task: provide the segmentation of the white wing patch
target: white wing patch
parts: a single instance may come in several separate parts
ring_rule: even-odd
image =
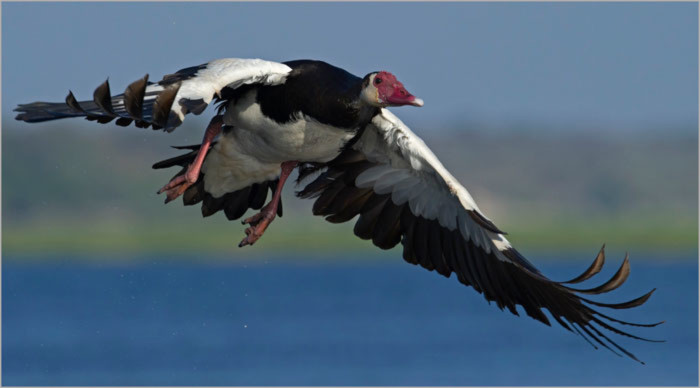
[[[380,164],[364,171],[356,177],[355,183],[358,188],[371,188],[378,194],[391,194],[392,201],[398,206],[407,202],[412,213],[429,220],[438,220],[439,224],[447,229],[454,230],[458,228],[465,240],[471,240],[488,254],[493,251],[500,260],[512,261],[499,252],[512,247],[503,235],[484,228],[471,217],[469,212],[477,212],[483,215],[469,193],[444,167],[425,143],[394,115],[386,109],[382,109],[354,147],[364,153],[370,161]]]
[[[201,100],[207,104],[226,87],[236,88],[242,85],[256,83],[271,85],[284,83],[291,68],[281,63],[255,59],[224,58],[211,61],[202,69],[197,72],[194,77],[182,81],[180,88],[174,100],[171,111],[179,116],[180,120],[184,120],[184,113],[180,103],[180,99],[195,100]]]

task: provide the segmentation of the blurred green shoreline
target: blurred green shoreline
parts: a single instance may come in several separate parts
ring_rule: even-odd
[[[246,228],[238,221],[227,221],[222,212],[203,219],[198,206],[183,207],[180,200],[163,206],[163,198],[155,193],[176,171],[150,169],[152,163],[183,153],[166,146],[199,143],[202,130],[194,120],[184,129],[168,135],[155,131],[99,126],[83,121],[38,124],[27,128],[7,119],[2,126],[2,253],[6,256],[71,255],[125,257],[155,254],[195,257],[202,255],[242,258],[290,254],[329,259],[356,254],[358,259],[384,256],[379,249],[353,235],[354,221],[343,224],[331,224],[311,213],[313,201],[294,198],[295,185],[287,185],[283,193],[284,216],[274,221],[262,239],[253,247],[237,248]],[[502,230],[507,232],[512,245],[529,257],[528,252],[581,252],[581,258],[592,258],[604,242],[611,252],[629,252],[631,256],[655,253],[698,257],[698,128],[659,132],[617,133],[613,131],[564,132],[542,131],[520,127],[505,131],[479,130],[456,124],[438,131],[417,131],[445,165],[470,192],[482,210]],[[401,257],[400,245],[385,256]]]
[[[254,247],[238,248],[237,244],[244,236],[244,226],[237,221],[211,220],[172,222],[165,229],[161,223],[151,225],[118,223],[50,225],[2,228],[2,251],[5,257],[15,255],[106,255],[115,256],[153,254],[195,255],[199,254],[248,257],[288,254],[331,258],[336,255],[343,256],[357,254],[360,259],[365,255],[372,257],[382,254],[371,242],[358,239],[352,232],[353,223],[337,225],[327,223],[324,219],[297,216],[295,220],[284,217],[275,221],[260,241]],[[690,221],[673,223],[670,227],[668,222],[647,223],[630,226],[629,220],[615,222],[602,220],[595,222],[589,222],[565,225],[556,223],[542,224],[532,227],[515,227],[506,229],[510,241],[518,250],[541,252],[580,252],[592,257],[604,242],[609,249],[628,251],[632,254],[667,253],[673,255],[698,253],[698,227]],[[394,249],[396,257],[401,255],[400,244]]]

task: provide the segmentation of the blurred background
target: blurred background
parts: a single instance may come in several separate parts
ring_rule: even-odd
[[[2,8],[2,380],[9,385],[363,385],[698,385],[697,293],[698,223],[698,5],[690,3],[446,3],[440,4],[206,3],[3,3]],[[391,70],[426,106],[392,110],[421,136],[519,250],[553,279],[567,279],[584,270],[602,244],[607,242],[609,266],[600,277],[612,275],[625,252],[630,252],[633,270],[629,282],[611,301],[660,288],[648,304],[623,316],[645,321],[668,320],[664,326],[638,334],[667,339],[665,344],[622,342],[648,364],[644,367],[590,347],[574,334],[498,311],[474,291],[402,261],[400,247],[384,252],[352,235],[353,222],[336,226],[310,214],[311,203],[294,198],[291,184],[283,195],[285,213],[253,248],[237,249],[245,228],[219,214],[203,219],[197,207],[182,207],[180,200],[165,206],[155,192],[177,172],[149,169],[154,162],[179,154],[168,146],[198,144],[212,111],[190,118],[173,134],[75,119],[31,125],[14,121],[13,109],[22,102],[62,101],[70,88],[78,99],[87,99],[107,76],[114,94],[148,72],[153,81],[176,70],[223,57],[256,57],[277,61],[307,58],[324,60],[360,76],[375,70]],[[510,364],[507,374],[494,365]]]

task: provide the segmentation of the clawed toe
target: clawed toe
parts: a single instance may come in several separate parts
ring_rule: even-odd
[[[264,232],[264,228],[262,228],[262,231],[258,232],[256,227],[255,226],[251,226],[251,227],[245,229],[245,231],[246,237],[242,239],[238,246],[241,247],[248,245],[252,245],[261,237]]]
[[[158,190],[157,194],[161,194],[162,193],[170,190],[180,185],[185,182],[186,182],[186,179],[184,175],[180,175],[174,178],[161,188]]]
[[[158,190],[157,194],[161,194],[164,192],[166,193],[166,197],[165,202],[166,204],[177,198],[181,195],[194,183],[187,179],[186,174],[184,174],[174,178],[159,190]]]
[[[168,203],[177,198],[185,192],[192,184],[187,182],[184,183],[176,187],[171,189],[166,192],[166,198],[164,202],[167,204]]]
[[[240,242],[238,246],[241,247],[248,245],[252,245],[262,236],[272,220],[275,218],[275,214],[263,209],[264,210],[242,221],[243,224],[249,224],[250,226],[245,229],[246,237]]]

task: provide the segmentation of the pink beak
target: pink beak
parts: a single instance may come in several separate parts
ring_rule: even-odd
[[[411,94],[403,87],[399,87],[394,89],[394,91],[391,96],[386,97],[386,102],[393,106],[413,105],[414,106],[421,107],[425,104],[422,99],[418,98]]]

